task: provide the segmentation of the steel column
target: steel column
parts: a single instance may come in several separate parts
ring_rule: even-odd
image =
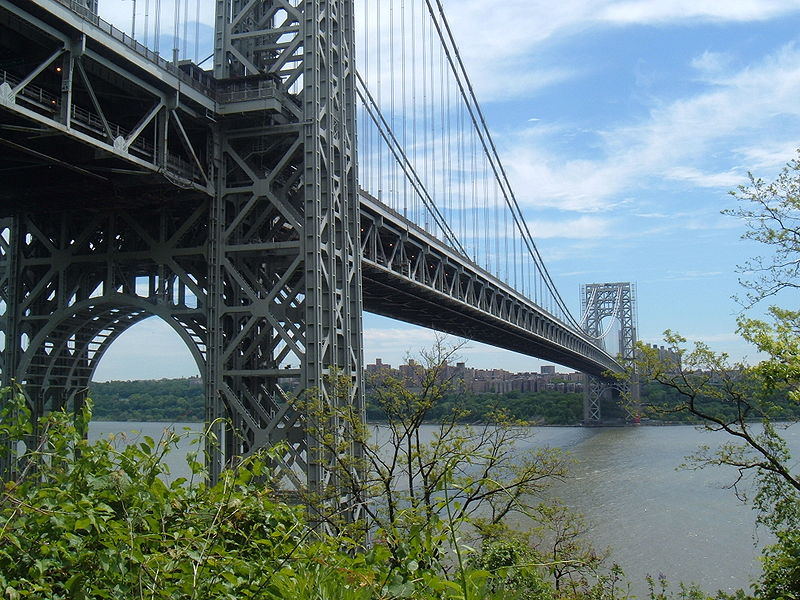
[[[222,454],[227,458],[246,455],[281,441],[286,443],[276,471],[285,484],[327,495],[332,469],[317,440],[307,434],[303,416],[290,403],[278,379],[294,378],[307,394],[316,394],[323,403],[345,403],[363,416],[360,249],[355,143],[352,1],[284,0],[257,3],[220,0],[218,4],[215,71],[222,97],[227,98],[217,136],[218,190],[212,211],[210,283],[212,320],[207,377],[211,399],[210,416],[230,415],[235,430],[223,436]],[[346,398],[336,398],[327,380],[333,374],[345,374],[351,383]],[[329,424],[334,435],[339,424]]]

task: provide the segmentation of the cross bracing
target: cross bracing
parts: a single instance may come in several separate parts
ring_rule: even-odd
[[[188,345],[205,380],[209,423],[222,416],[231,424],[217,429],[223,446],[215,451],[212,475],[227,461],[284,440],[278,469],[285,482],[318,490],[334,486],[327,461],[284,393],[279,381],[290,377],[328,403],[340,402],[361,411],[361,309],[365,309],[550,360],[595,374],[621,367],[580,329],[551,283],[504,173],[437,2],[415,0],[420,15],[434,18],[425,26],[424,80],[405,81],[429,97],[416,126],[408,124],[412,110],[388,99],[389,87],[354,72],[354,6],[347,0],[218,1],[213,74],[187,62],[174,64],[100,19],[88,5],[67,0],[0,0],[0,168],[5,175],[0,193],[0,283],[4,350],[0,356],[3,379],[25,382],[38,415],[69,402],[80,402],[99,360],[117,336],[138,321],[155,314],[168,322]],[[328,389],[327,377],[341,373],[350,381],[346,395]],[[373,124],[356,149],[356,112]],[[395,91],[404,99],[410,92],[399,77]]]

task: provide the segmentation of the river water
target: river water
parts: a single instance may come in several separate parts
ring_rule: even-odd
[[[771,540],[766,531],[755,527],[755,513],[736,498],[733,491],[725,488],[736,479],[734,469],[717,467],[694,471],[680,468],[686,457],[703,444],[716,445],[729,440],[722,434],[713,434],[688,426],[652,427],[643,426],[621,428],[531,427],[529,436],[519,448],[548,446],[562,448],[575,459],[568,481],[555,483],[552,494],[586,517],[589,524],[588,537],[597,548],[611,548],[611,559],[622,566],[632,583],[632,591],[640,597],[646,597],[645,576],[664,574],[670,582],[695,582],[708,593],[721,589],[728,591],[747,586],[759,574],[758,549]],[[168,423],[146,423],[92,422],[89,436],[94,438],[112,433],[138,431],[128,436],[149,435],[157,439]],[[172,476],[187,476],[188,470],[177,452],[169,457]],[[785,435],[796,456],[800,453],[800,426],[786,430]],[[175,424],[176,431],[187,426],[198,432],[200,424]]]

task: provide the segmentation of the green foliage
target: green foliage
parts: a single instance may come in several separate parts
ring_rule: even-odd
[[[512,540],[485,542],[480,553],[472,559],[471,564],[475,568],[484,570],[492,575],[491,580],[487,586],[488,590],[493,593],[502,593],[503,597],[530,600],[552,600],[554,591],[551,585],[545,581],[540,570],[544,565],[536,564],[535,554],[528,546]]]
[[[800,598],[800,530],[787,530],[779,533],[777,543],[766,548],[763,555],[763,566],[764,572],[759,582],[755,587],[755,594],[757,598],[762,598],[780,600],[791,600]]]
[[[359,539],[348,539],[341,531],[333,538],[306,523],[304,507],[290,507],[273,496],[268,465],[280,453],[252,455],[224,473],[216,486],[206,485],[202,461],[195,452],[188,456],[192,477],[171,481],[162,459],[188,434],[203,449],[209,434],[166,432],[159,441],[145,436],[139,443],[118,447],[112,438],[89,443],[84,436],[91,416],[91,401],[76,415],[57,411],[40,420],[41,437],[35,445],[31,440],[31,416],[23,393],[17,388],[0,390],[0,429],[6,442],[28,440],[13,479],[4,484],[0,498],[0,597],[12,600],[43,600],[120,598],[175,599],[230,599],[352,600],[408,598],[470,600],[484,599],[551,598],[554,591],[541,570],[522,562],[535,554],[520,545],[515,565],[502,565],[489,545],[479,559],[469,561],[473,551],[463,544],[455,500],[462,488],[475,490],[475,476],[459,472],[454,461],[443,468],[433,511],[415,516],[405,506],[399,523],[378,530],[376,543],[362,548]],[[0,447],[10,451],[18,446],[7,442]]]
[[[15,479],[5,484],[0,505],[0,587],[6,598],[251,598],[254,590],[271,585],[270,576],[293,555],[302,558],[297,549],[305,528],[298,511],[268,498],[269,489],[255,483],[265,472],[265,456],[256,456],[224,474],[217,486],[205,486],[198,462],[193,462],[195,481],[176,480],[169,483],[161,458],[177,443],[178,435],[169,431],[158,441],[145,437],[140,443],[119,449],[108,439],[89,444],[84,436],[91,410],[88,405],[76,419],[64,412],[54,412],[43,419],[41,442],[22,456],[23,468]],[[3,390],[4,416],[13,413],[31,419],[23,396],[18,390]],[[4,417],[3,423],[12,439],[24,436],[26,431]]]
[[[646,579],[648,586],[648,596],[649,600],[707,600],[708,596],[701,591],[696,585],[687,585],[682,582],[679,583],[677,592],[673,593],[671,584],[664,575],[662,573],[656,578],[647,575]],[[720,593],[715,597],[720,600],[727,597],[724,594]],[[740,598],[738,594],[729,598]]]

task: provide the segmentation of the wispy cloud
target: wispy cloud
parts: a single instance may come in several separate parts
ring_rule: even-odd
[[[800,96],[800,51],[791,43],[757,63],[735,72],[718,76],[710,89],[653,109],[646,118],[596,133],[601,142],[599,159],[572,160],[549,149],[548,138],[559,133],[553,129],[534,134],[528,128],[515,140],[507,140],[504,159],[516,189],[528,191],[520,198],[526,205],[584,212],[606,211],[618,206],[621,193],[634,194],[635,187],[661,180],[681,180],[696,187],[726,190],[746,181],[746,169],[740,165],[748,160],[757,163],[783,163],[795,154],[788,149],[800,142],[800,137],[777,144],[767,132],[784,129],[786,122],[800,120],[800,106],[795,99]],[[705,171],[700,167],[713,154],[717,163],[730,165],[726,170]]]
[[[726,53],[705,51],[691,60],[691,66],[702,75],[709,76],[714,76],[718,74],[728,67],[732,59],[731,55]]]
[[[699,187],[722,188],[731,188],[745,182],[746,178],[739,169],[729,171],[720,173],[704,173],[695,168],[683,166],[678,166],[670,169],[665,173],[665,177],[676,180],[685,181]]]
[[[789,139],[765,141],[761,144],[738,148],[734,149],[734,153],[742,158],[743,163],[747,165],[747,169],[757,177],[764,171],[772,171],[780,168],[790,160],[797,157],[797,153],[800,146],[800,135]]]
[[[576,35],[586,35],[587,31],[623,26],[661,25],[673,23],[687,24],[707,22],[733,23],[765,21],[800,12],[800,5],[794,0],[565,0],[554,2],[550,0],[507,0],[501,3],[494,3],[488,9],[485,0],[448,0],[444,5],[461,45],[461,52],[483,101],[531,91],[580,73],[576,68],[559,69],[551,64],[545,71],[535,50],[555,39],[561,40]],[[497,76],[497,64],[507,65],[516,69],[517,75],[512,81]],[[709,54],[706,58],[706,66],[724,57]]]
[[[686,271],[671,271],[665,274],[664,279],[676,281],[703,280],[714,277],[725,276],[727,277],[730,274],[719,271],[686,270],[684,270]]]
[[[646,24],[700,20],[737,22],[769,20],[798,10],[798,4],[792,0],[633,0],[635,1],[612,2],[599,11],[598,19],[623,24]]]
[[[535,238],[540,239],[558,238],[571,239],[596,239],[609,236],[613,228],[612,222],[609,218],[586,215],[578,218],[554,221],[534,220],[530,221],[531,228]]]

